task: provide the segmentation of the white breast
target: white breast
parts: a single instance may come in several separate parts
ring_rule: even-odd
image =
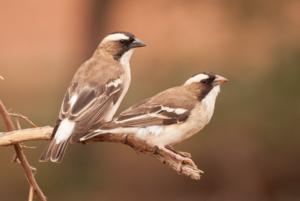
[[[124,75],[120,78],[124,86],[123,90],[118,100],[114,105],[113,102],[109,110],[105,116],[104,119],[104,121],[111,121],[120,105],[128,90],[131,82],[131,75],[130,64],[129,62],[134,50],[132,49],[122,55],[124,56],[122,56],[120,59],[120,63],[124,69]]]
[[[207,114],[208,120],[209,122],[212,116],[214,111],[215,103],[217,97],[220,91],[220,86],[218,85],[219,86],[215,86],[206,96],[202,101],[203,106]]]
[[[209,93],[202,101],[196,104],[189,117],[186,122],[174,125],[167,126],[163,128],[159,129],[159,134],[155,131],[155,135],[150,133],[138,136],[142,138],[151,144],[164,146],[167,145],[176,144],[190,137],[204,128],[209,122],[214,112],[215,102],[217,96],[220,90],[219,86],[215,86]]]

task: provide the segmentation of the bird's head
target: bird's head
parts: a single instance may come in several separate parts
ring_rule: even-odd
[[[144,47],[145,45],[142,41],[135,37],[132,33],[126,32],[114,32],[108,35],[101,41],[99,46],[101,50],[112,56],[115,60],[122,62],[122,60],[126,60],[123,62],[128,62],[133,52],[133,49],[136,48],[140,47]]]
[[[220,85],[224,84],[224,83],[228,82],[228,79],[222,76],[216,74],[210,73],[201,73],[193,76],[186,81],[184,85],[186,86],[197,95],[198,99],[201,100],[207,96],[207,95],[211,94],[215,95],[215,98],[217,96],[220,90]]]

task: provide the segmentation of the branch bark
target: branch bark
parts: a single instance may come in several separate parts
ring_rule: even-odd
[[[34,190],[34,191],[39,199],[42,201],[46,201],[47,200],[45,195],[44,195],[37,182],[35,178],[30,165],[25,154],[24,153],[22,147],[19,143],[15,143],[11,145],[15,146],[14,147],[14,149],[22,167],[23,167],[26,177],[30,185]],[[3,118],[5,126],[7,131],[11,131],[15,130],[15,127],[12,121],[6,108],[1,100],[0,101],[0,114]]]
[[[178,174],[187,176],[192,179],[199,180],[201,175],[204,171],[199,170],[195,164],[191,159],[190,156],[184,155],[179,152],[173,152],[164,150],[159,148],[155,146],[152,146],[137,138],[133,135],[119,134],[105,134],[94,138],[86,143],[97,142],[110,142],[126,144],[127,145],[138,151],[151,156],[158,160],[162,163],[165,164],[177,172]],[[30,128],[21,130],[17,130],[9,132],[4,133],[0,133],[0,146],[8,146],[13,144],[27,141],[46,140],[50,140],[53,128],[49,126],[44,127]]]

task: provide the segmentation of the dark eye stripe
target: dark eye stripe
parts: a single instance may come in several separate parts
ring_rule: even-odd
[[[119,41],[121,44],[122,45],[126,47],[127,47],[133,42],[133,38],[130,38],[126,40],[124,39],[123,39]]]
[[[201,83],[208,84],[210,84],[214,81],[215,77],[216,76],[210,76],[209,78],[202,80],[201,79]]]

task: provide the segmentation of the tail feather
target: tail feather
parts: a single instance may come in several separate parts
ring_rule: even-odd
[[[43,152],[39,160],[41,162],[46,162],[50,160],[51,146],[52,148],[53,144],[54,141],[52,140],[49,145]]]
[[[57,162],[57,163],[61,162],[64,156],[69,140],[67,140],[58,144],[54,144],[56,145],[52,147],[51,155],[50,160],[53,162]]]
[[[56,144],[55,140],[52,140],[47,148],[43,153],[40,158],[40,162],[45,162],[49,161],[59,163],[61,162],[64,156],[69,140],[68,138],[68,140],[61,142],[57,144]]]
[[[59,125],[57,130],[54,131],[53,139],[51,141],[48,147],[43,153],[40,158],[40,161],[43,162],[49,161],[58,163],[62,161],[65,152],[68,144],[72,135],[74,131],[75,126],[75,122],[71,121],[67,119],[65,119],[59,123],[61,124]]]

